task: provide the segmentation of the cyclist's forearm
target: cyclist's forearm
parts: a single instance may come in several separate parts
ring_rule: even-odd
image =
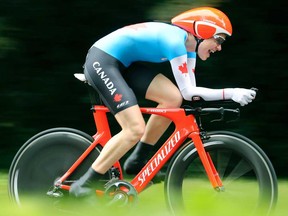
[[[181,90],[181,93],[184,99],[187,100],[191,101],[193,96],[199,96],[205,100],[207,101],[220,100],[226,100],[231,99],[233,93],[233,89],[232,88],[218,89],[213,89],[202,87],[191,87],[189,88],[185,88]]]

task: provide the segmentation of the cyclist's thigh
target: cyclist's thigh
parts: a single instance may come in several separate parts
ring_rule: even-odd
[[[141,62],[134,62],[134,63],[130,65],[127,69],[128,70],[123,71],[123,76],[125,80],[126,80],[128,84],[133,90],[137,96],[138,99],[145,99],[146,97],[147,90],[152,81],[159,73],[154,70],[150,67],[145,64]]]
[[[179,90],[171,80],[162,74],[153,69],[145,64],[141,62],[136,62],[131,65],[126,71],[124,71],[123,75],[128,84],[133,90],[137,96],[138,99],[147,99],[156,102],[160,104],[165,104],[165,107],[179,107],[182,103],[182,96]]]
[[[135,105],[119,112],[114,116],[121,127],[121,128],[125,130],[126,129],[131,130],[131,129],[135,131],[135,127],[137,130],[141,130],[145,128],[145,122],[139,107],[138,105]]]
[[[147,90],[146,97],[147,99],[155,101],[159,103],[160,104],[165,104],[166,107],[179,107],[182,103],[182,96],[178,88],[172,81],[162,74],[158,74],[152,81]]]
[[[106,106],[109,107],[110,111],[115,114],[129,107],[136,105],[137,101],[134,93],[128,85],[120,72],[120,68],[124,66],[118,60],[106,53],[96,47],[92,47],[88,53],[84,67],[84,72],[87,79],[90,84],[97,90]]]

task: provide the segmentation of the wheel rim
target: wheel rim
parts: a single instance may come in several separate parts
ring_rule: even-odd
[[[269,213],[275,203],[277,195],[277,184],[273,177],[273,173],[263,171],[271,168],[266,163],[266,159],[258,155],[258,149],[254,150],[248,149],[251,145],[240,139],[232,138],[237,144],[236,146],[226,145],[231,141],[229,136],[226,137],[222,135],[219,137],[214,137],[205,144],[205,148],[209,153],[226,189],[225,192],[218,193],[213,190],[201,163],[196,150],[192,144],[179,154],[175,161],[182,161],[172,165],[167,175],[166,190],[166,198],[169,206],[173,213],[181,212],[185,205],[186,211],[193,212],[204,203],[206,207],[217,205],[219,206],[223,203],[225,212],[226,204],[232,200],[235,207],[244,206],[247,212],[254,211],[258,205],[258,203],[265,204],[265,208],[260,208]],[[240,152],[244,150],[237,147],[246,148],[245,151],[249,150],[246,156]],[[245,160],[246,157],[250,158],[254,156],[259,159]],[[242,201],[250,200],[250,202],[244,205]],[[200,211],[199,213],[204,213]]]
[[[37,139],[33,140],[26,148],[22,149],[13,165],[11,168],[9,182],[9,189],[12,199],[16,201],[18,205],[21,205],[22,199],[32,195],[34,198],[38,195],[42,198],[46,198],[46,193],[56,180],[65,173],[76,160],[91,143],[91,141],[78,134],[61,131],[43,135]],[[77,179],[84,173],[99,154],[97,151],[93,151],[81,166],[70,178]]]

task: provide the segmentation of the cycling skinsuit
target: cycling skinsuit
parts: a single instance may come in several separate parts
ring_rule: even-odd
[[[170,61],[173,73],[179,89],[186,100],[191,100],[191,94],[184,93],[192,86],[196,86],[195,82],[194,71],[196,59],[196,52],[186,52],[185,42],[188,36],[187,32],[180,28],[169,24],[154,22],[147,22],[124,27],[111,33],[97,41],[89,50],[84,67],[84,73],[90,84],[97,90],[105,104],[110,110],[114,114],[129,107],[138,104],[134,93],[145,95],[147,89],[152,80],[158,74],[138,63],[140,62],[153,62],[158,63]]]

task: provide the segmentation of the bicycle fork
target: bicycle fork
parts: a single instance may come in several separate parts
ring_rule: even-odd
[[[213,188],[217,191],[224,191],[225,189],[223,185],[219,175],[214,165],[209,153],[205,151],[203,143],[201,138],[199,132],[194,132],[189,135],[189,136],[193,141],[199,155],[199,157],[203,165],[209,180]]]

